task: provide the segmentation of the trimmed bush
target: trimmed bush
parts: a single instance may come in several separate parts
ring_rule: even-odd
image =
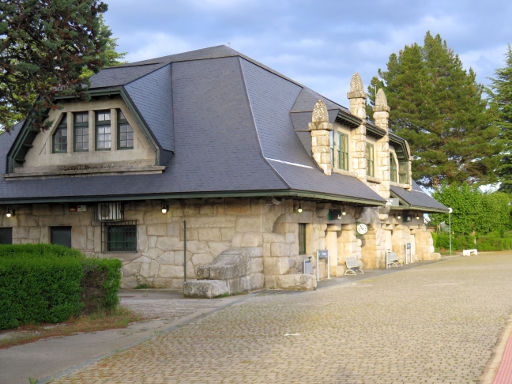
[[[84,272],[84,276],[82,280],[83,295],[82,297],[85,305],[84,310],[87,314],[103,308],[108,309],[114,309],[119,302],[118,296],[121,280],[121,268],[122,264],[119,260],[115,259],[88,258],[81,261]]]
[[[0,257],[0,329],[13,328],[23,324],[45,322],[63,322],[73,315],[79,315],[82,307],[80,282],[84,273],[79,259],[75,257],[65,257],[43,256],[19,253],[15,256],[6,256]]]
[[[464,249],[471,249],[476,248],[481,251],[493,251],[508,250],[512,249],[512,232],[507,232],[502,235],[498,233],[491,233],[484,235],[477,236],[475,245],[473,236],[463,235],[452,235],[452,250],[457,251],[461,251]],[[449,233],[433,233],[434,246],[437,251],[442,250],[449,250]]]
[[[79,251],[61,246],[45,244],[26,244],[22,245],[0,245],[0,329],[13,328],[27,323],[60,322],[67,320],[71,316],[78,316],[83,311],[88,313],[104,309],[114,309],[118,303],[118,294],[121,278],[121,262],[116,259],[87,258]]]
[[[84,256],[79,250],[74,249],[59,245],[47,244],[14,244],[12,245],[0,245],[0,257],[14,255],[25,255],[27,254],[35,256],[49,256],[62,257],[67,256],[72,257],[83,258]]]

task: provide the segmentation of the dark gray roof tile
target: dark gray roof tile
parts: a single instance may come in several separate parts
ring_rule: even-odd
[[[174,150],[173,118],[172,101],[171,66],[167,65],[126,85],[125,89],[139,111],[159,145],[164,149],[170,151]]]
[[[416,189],[414,186],[415,182],[411,191],[405,189],[397,186],[390,186],[391,192],[404,201],[413,208],[425,210],[448,212],[448,208],[434,199],[426,193],[422,191],[416,184]]]

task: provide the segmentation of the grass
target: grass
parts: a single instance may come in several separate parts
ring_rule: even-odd
[[[58,336],[67,336],[83,332],[91,332],[111,329],[126,328],[129,323],[144,320],[142,316],[133,312],[126,308],[119,306],[115,309],[110,311],[102,311],[70,319],[64,323],[52,324],[25,325],[13,330],[6,330],[0,331],[0,349],[16,345],[24,344],[36,341],[41,339]]]

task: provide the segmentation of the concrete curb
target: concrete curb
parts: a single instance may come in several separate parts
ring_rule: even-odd
[[[181,319],[171,326],[162,330],[157,331],[151,336],[146,337],[126,345],[111,352],[107,353],[101,355],[83,362],[70,367],[52,376],[41,379],[37,379],[36,384],[45,384],[53,380],[59,379],[61,377],[69,375],[101,360],[125,351],[130,348],[136,346],[149,340],[153,339],[159,335],[169,333],[176,329],[204,318],[214,313],[244,301],[253,296],[252,294],[248,294],[223,305],[199,314],[192,314]]]
[[[507,343],[512,333],[512,315],[510,315],[504,330],[500,338],[494,351],[494,353],[481,378],[481,384],[493,384],[494,380],[500,366]]]

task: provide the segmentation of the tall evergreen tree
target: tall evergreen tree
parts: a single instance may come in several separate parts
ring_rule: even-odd
[[[495,181],[496,177],[494,172],[496,161],[494,156],[499,150],[494,140],[496,136],[496,129],[491,122],[491,115],[487,110],[487,102],[482,97],[483,86],[476,83],[474,70],[464,70],[460,59],[438,35],[434,37],[427,31],[423,46],[416,44],[406,47],[397,54],[390,55],[386,71],[379,69],[378,73],[379,77],[374,77],[368,89],[372,104],[375,99],[375,89],[384,88],[390,108],[390,126],[394,132],[408,140],[413,156],[413,177],[421,184],[428,187],[437,186],[440,181],[476,184],[483,184]]]
[[[0,126],[8,127],[26,116],[30,114],[36,126],[41,124],[47,109],[56,107],[53,100],[55,93],[60,92],[77,96],[83,96],[88,81],[81,75],[84,73],[93,74],[112,59],[111,49],[116,40],[110,39],[111,32],[102,22],[100,17],[107,9],[107,5],[99,0],[1,0],[0,5]]]
[[[490,98],[496,111],[496,123],[499,129],[499,133],[498,137],[503,146],[497,171],[499,177],[501,182],[500,190],[504,192],[512,193],[512,48],[509,43],[506,55],[506,66],[496,70],[496,77],[491,79],[491,89],[489,93]]]

